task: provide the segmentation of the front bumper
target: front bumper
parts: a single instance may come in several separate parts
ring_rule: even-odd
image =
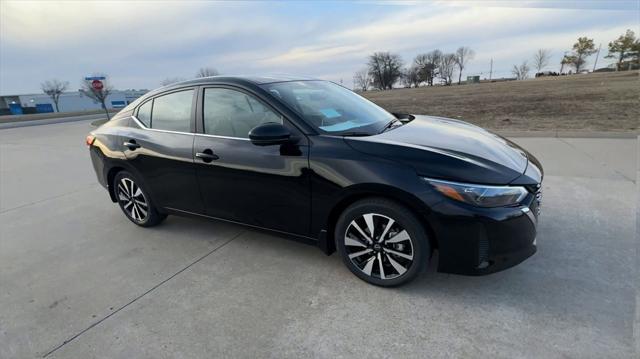
[[[448,273],[471,275],[484,275],[507,269],[520,263],[535,253],[537,249],[535,242],[537,231],[537,219],[539,211],[540,198],[537,193],[532,193],[524,200],[522,205],[516,207],[502,208],[479,208],[449,200],[442,201],[431,209],[426,218],[437,240],[439,253],[438,271]]]

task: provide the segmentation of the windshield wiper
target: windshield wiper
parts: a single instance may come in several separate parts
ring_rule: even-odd
[[[385,125],[379,133],[382,133],[386,131],[392,127],[394,123],[399,122],[401,123],[401,121],[396,118],[394,118]]]

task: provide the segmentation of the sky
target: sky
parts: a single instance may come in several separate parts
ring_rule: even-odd
[[[436,49],[451,53],[461,46],[471,47],[477,53],[462,75],[487,76],[493,58],[493,77],[510,77],[512,65],[531,60],[538,48],[550,49],[552,56],[551,64],[545,70],[559,71],[560,60],[579,36],[587,36],[603,47],[598,63],[598,68],[614,61],[605,59],[607,44],[629,29],[640,35],[640,1],[415,1],[303,2],[123,1],[98,2],[80,1],[0,1],[0,95],[39,93],[42,81],[54,79],[68,81],[70,90],[78,90],[82,77],[95,73],[105,73],[115,89],[154,89],[166,78],[193,78],[200,67],[212,67],[227,75],[289,74],[326,79],[352,87],[354,72],[366,67],[367,57],[375,51],[390,51],[401,55],[407,65],[416,55]],[[594,55],[587,62],[593,67]]]

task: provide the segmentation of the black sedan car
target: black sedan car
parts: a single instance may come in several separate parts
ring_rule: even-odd
[[[471,275],[488,274],[516,265],[536,252],[536,228],[541,196],[542,166],[531,154],[508,140],[462,121],[427,116],[392,114],[354,93],[332,82],[308,79],[259,77],[210,77],[180,83],[157,89],[136,100],[87,137],[92,162],[99,181],[131,222],[144,227],[158,225],[168,214],[197,216],[228,221],[275,232],[318,245],[327,255],[337,250],[347,267],[358,277],[374,285],[396,286],[414,279],[428,263],[434,250],[438,250],[438,271]]]

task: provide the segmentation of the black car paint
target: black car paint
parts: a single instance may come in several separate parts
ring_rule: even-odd
[[[423,116],[399,116],[406,124],[378,135],[363,137],[319,135],[293,111],[259,86],[262,82],[291,80],[281,79],[217,77],[192,81],[156,90],[135,101],[104,125],[91,133],[97,138],[89,152],[100,183],[108,189],[113,202],[116,198],[110,186],[111,179],[120,168],[133,173],[149,191],[154,202],[165,212],[216,218],[289,234],[307,242],[315,242],[329,255],[334,249],[332,228],[342,210],[355,200],[368,196],[388,197],[405,205],[421,218],[435,247],[439,250],[438,271],[472,275],[487,274],[515,265],[535,253],[536,225],[522,208],[537,209],[536,187],[542,180],[543,172],[539,162],[522,148],[499,136],[461,121]],[[210,87],[231,88],[251,94],[283,116],[293,138],[285,144],[272,146],[256,146],[247,139],[227,138],[203,134],[202,113],[202,91]],[[423,180],[421,176],[480,184],[516,184],[529,186],[533,190],[519,206],[487,209],[479,208],[445,198]],[[135,117],[137,107],[155,96],[186,88],[195,88],[192,122],[193,133],[186,134],[144,128]],[[206,150],[216,155],[218,160],[205,161],[195,155]],[[129,148],[124,143],[134,141],[141,147]]]
[[[409,165],[415,168],[419,175],[435,179],[439,178],[454,181],[481,184],[507,184],[522,174],[527,166],[527,156],[521,148],[509,141],[478,127],[460,121],[426,116],[415,116],[414,120],[403,126],[376,136],[349,139],[349,144],[356,150],[378,156],[386,157]]]
[[[210,150],[220,158],[208,163],[197,163],[196,173],[200,190],[206,209],[205,213],[210,216],[227,219],[256,226],[305,235],[309,235],[309,225],[310,201],[308,161],[309,148],[306,138],[300,139],[297,144],[289,146],[256,146],[248,140],[224,138],[208,136],[195,136],[194,151]]]

